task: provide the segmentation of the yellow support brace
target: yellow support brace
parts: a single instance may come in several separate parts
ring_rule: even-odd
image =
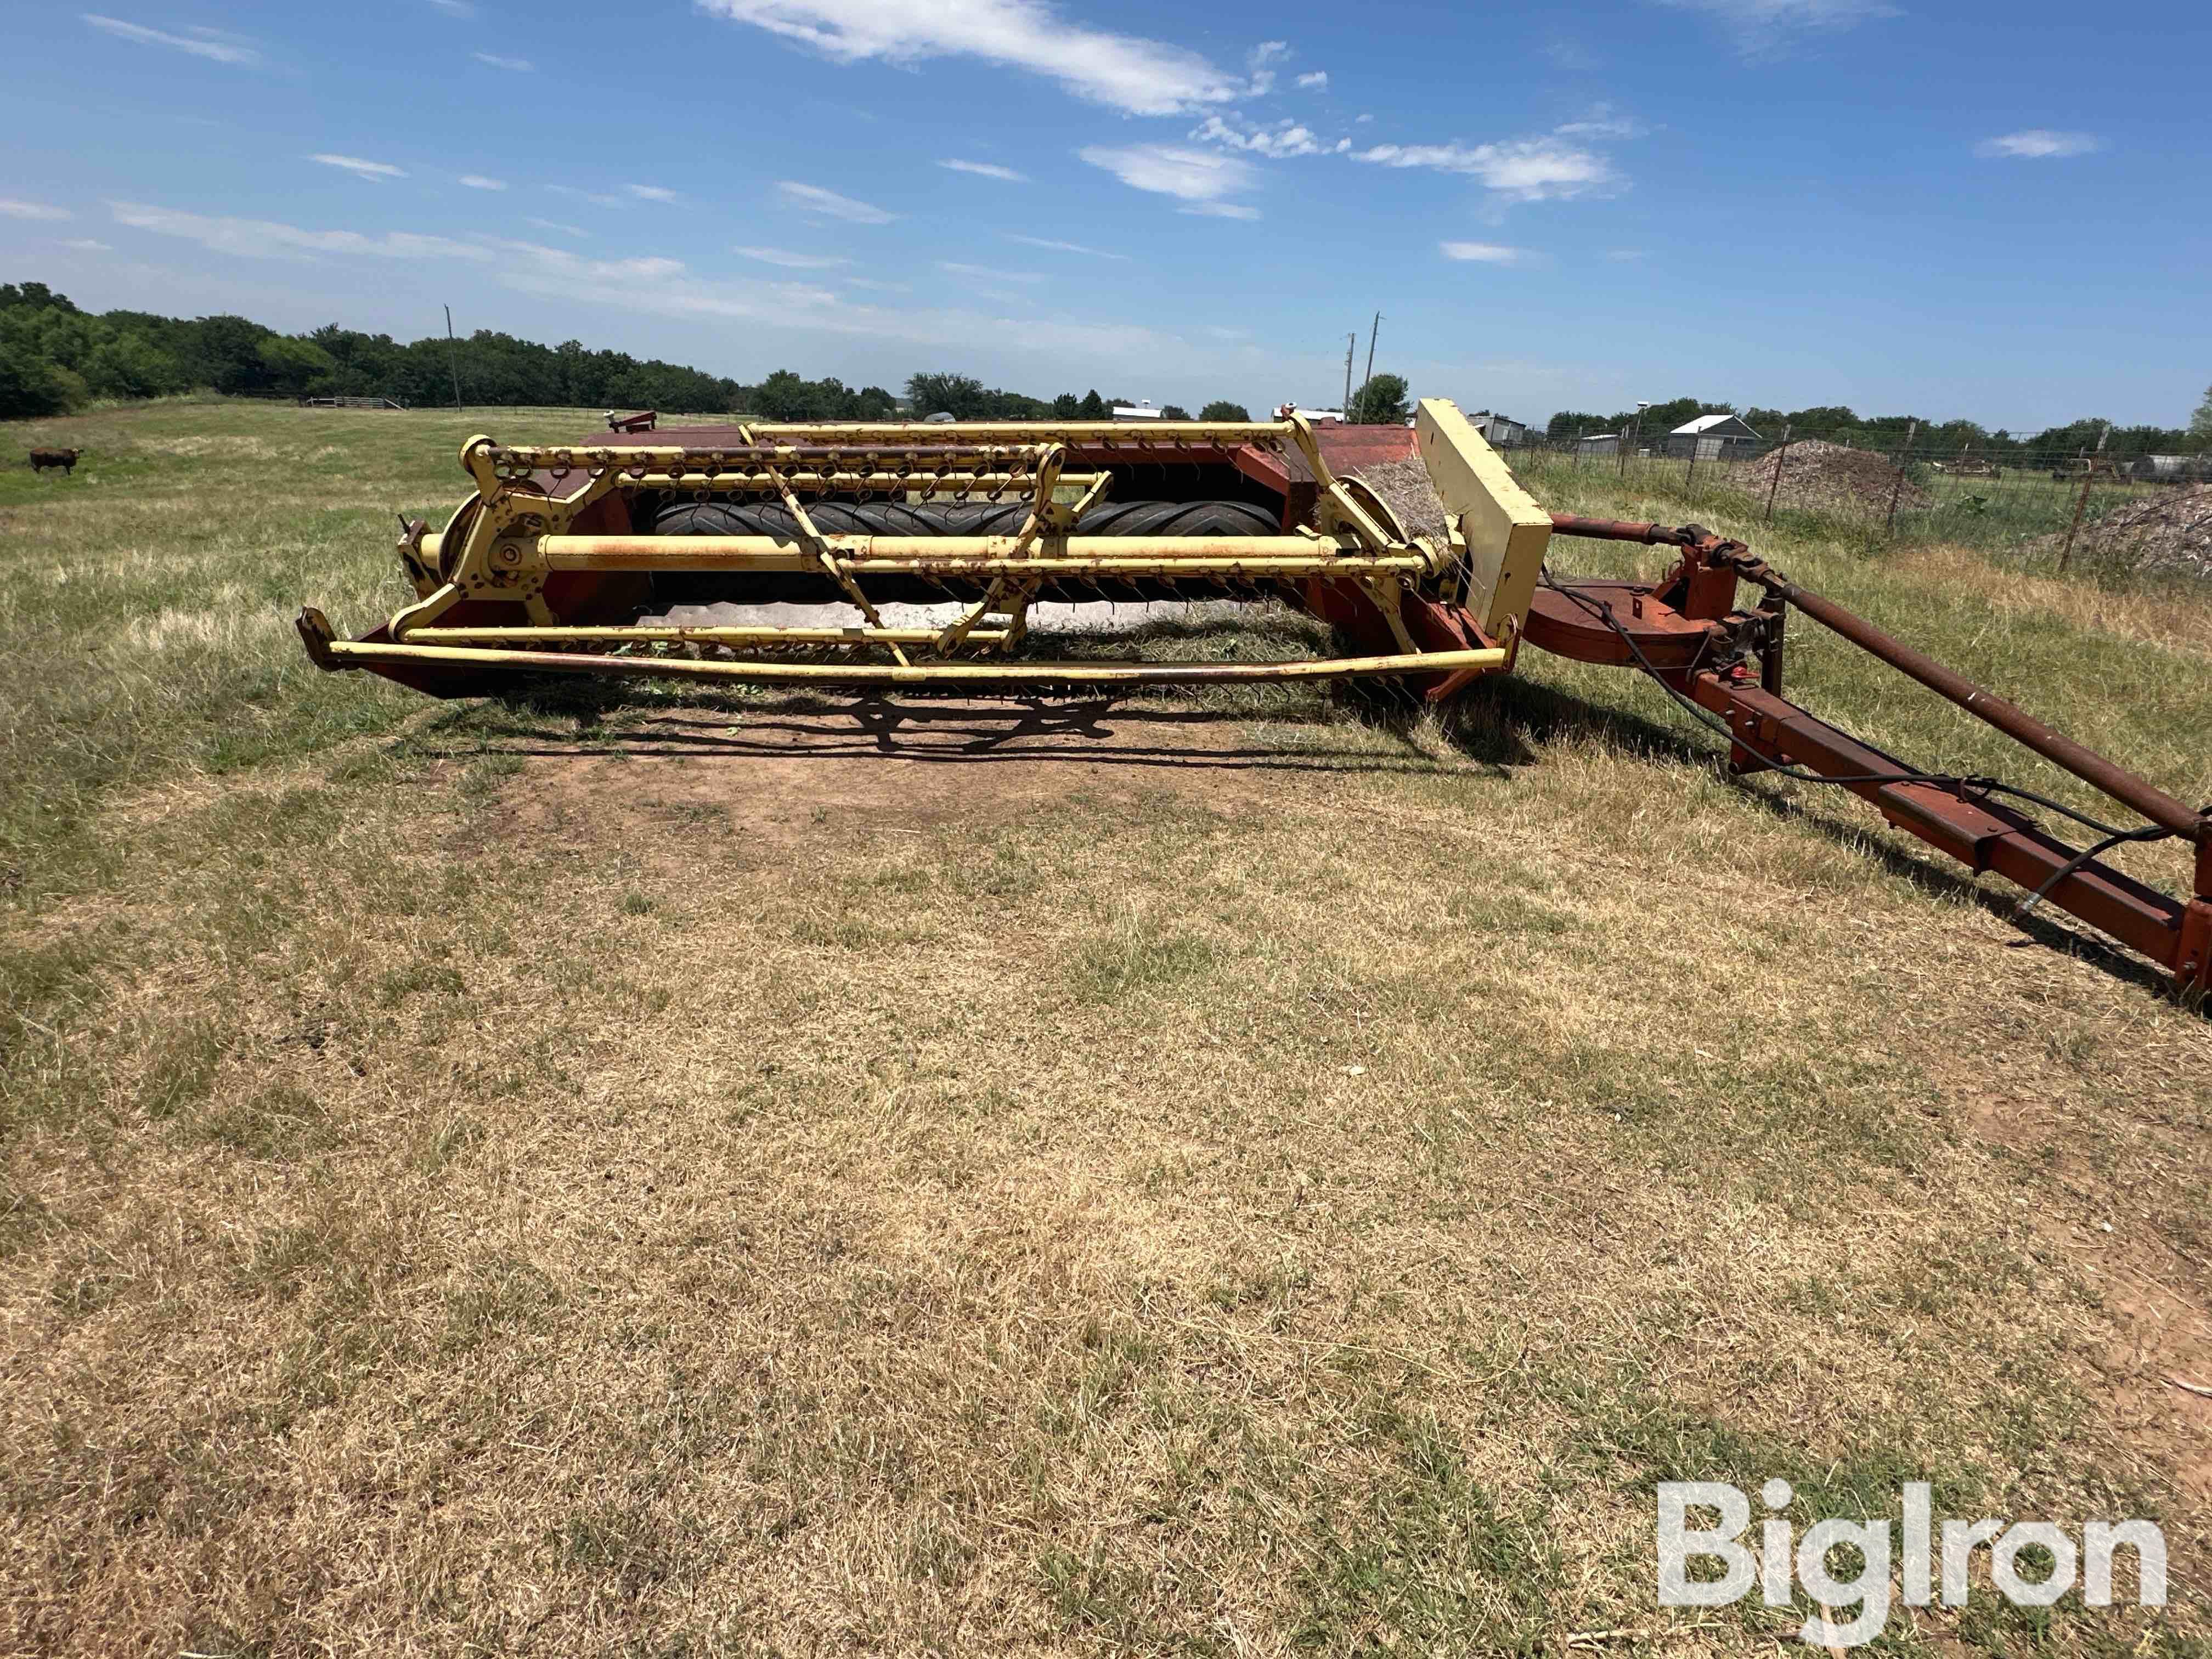
[[[1503,461],[1451,401],[1422,398],[1417,410],[1416,430],[1420,456],[1451,521],[1464,539],[1467,558],[1467,606],[1492,639],[1517,641],[1540,572],[1552,527],[1552,519],[1519,484]]]

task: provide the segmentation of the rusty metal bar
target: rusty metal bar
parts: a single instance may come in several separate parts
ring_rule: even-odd
[[[1553,533],[1589,539],[1623,541],[1648,544],[1689,546],[1697,539],[1688,530],[1651,523],[1599,520],[1553,512],[1551,516]]]
[[[2092,750],[2061,734],[2009,702],[1898,640],[1838,605],[1779,575],[1757,559],[1735,560],[1736,571],[1747,580],[1778,596],[1844,637],[2164,829],[2197,843],[2212,839],[2212,825],[2194,809]]]
[[[1913,781],[1875,781],[1882,774],[1912,770],[1893,757],[1857,740],[1781,697],[1708,670],[1689,677],[1688,690],[1697,702],[1724,717],[1738,744],[1765,761],[1786,761],[1850,782],[1843,786],[1875,805],[1888,821],[1978,872],[1990,871],[2032,892],[2048,889],[2042,901],[2067,911],[2186,979],[2202,976],[2205,963],[2191,957],[2185,918],[2190,906],[2100,862],[2081,863],[2077,850],[2051,836],[2025,815],[1989,799],[1966,799],[1951,790]]]

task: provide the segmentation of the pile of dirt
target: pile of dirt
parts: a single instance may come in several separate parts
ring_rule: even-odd
[[[1923,510],[1934,506],[1933,497],[1907,480],[1899,490],[1896,468],[1892,459],[1881,453],[1808,439],[1748,464],[1744,471],[1747,491],[1763,503],[1779,469],[1782,482],[1775,499],[1778,506],[1860,515],[1887,513],[1894,490],[1899,512]]]
[[[2165,489],[2118,504],[2094,522],[2084,522],[2074,549],[2074,558],[2085,562],[2107,562],[2144,572],[2170,573],[2212,579],[2212,484]],[[2054,549],[2063,538],[2051,538]]]

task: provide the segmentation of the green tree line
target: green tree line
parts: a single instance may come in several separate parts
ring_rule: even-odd
[[[741,411],[775,421],[884,420],[902,413],[949,412],[962,419],[1108,418],[1111,406],[1128,399],[1066,392],[1048,400],[991,388],[969,375],[925,371],[908,380],[905,403],[883,386],[848,387],[835,376],[811,380],[782,368],[750,385],[682,365],[586,347],[574,339],[553,347],[479,329],[457,346],[435,335],[406,343],[334,325],[290,336],[237,315],[183,319],[127,310],[88,313],[41,283],[0,285],[0,419],[64,414],[96,400],[144,398],[198,390],[270,398],[357,396],[389,398],[409,406],[451,403],[458,374],[461,400],[472,406],[531,405]],[[1224,401],[1206,405],[1205,419],[1249,419],[1242,406]],[[1165,418],[1188,418],[1186,410],[1170,405]]]
[[[2087,418],[2027,434],[1989,428],[1967,419],[1937,420],[1908,415],[1863,416],[1846,406],[1820,406],[1789,411],[1682,398],[1650,406],[1607,415],[1565,410],[1552,416],[1546,434],[1553,439],[1626,432],[1641,419],[1642,441],[1649,442],[1705,414],[1738,414],[1762,439],[1778,442],[1786,424],[1794,440],[1813,438],[1866,449],[1894,451],[1903,445],[1911,428],[1914,451],[1924,454],[1971,453],[1998,462],[2068,455],[2095,448],[2105,422]],[[2212,447],[2212,389],[2188,428],[2112,425],[2105,443],[2105,454],[2122,461],[2149,454],[2186,453]]]

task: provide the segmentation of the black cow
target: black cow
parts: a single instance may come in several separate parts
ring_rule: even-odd
[[[40,448],[30,451],[30,463],[34,472],[40,472],[50,467],[59,467],[66,475],[72,474],[74,465],[82,452],[79,449]]]

